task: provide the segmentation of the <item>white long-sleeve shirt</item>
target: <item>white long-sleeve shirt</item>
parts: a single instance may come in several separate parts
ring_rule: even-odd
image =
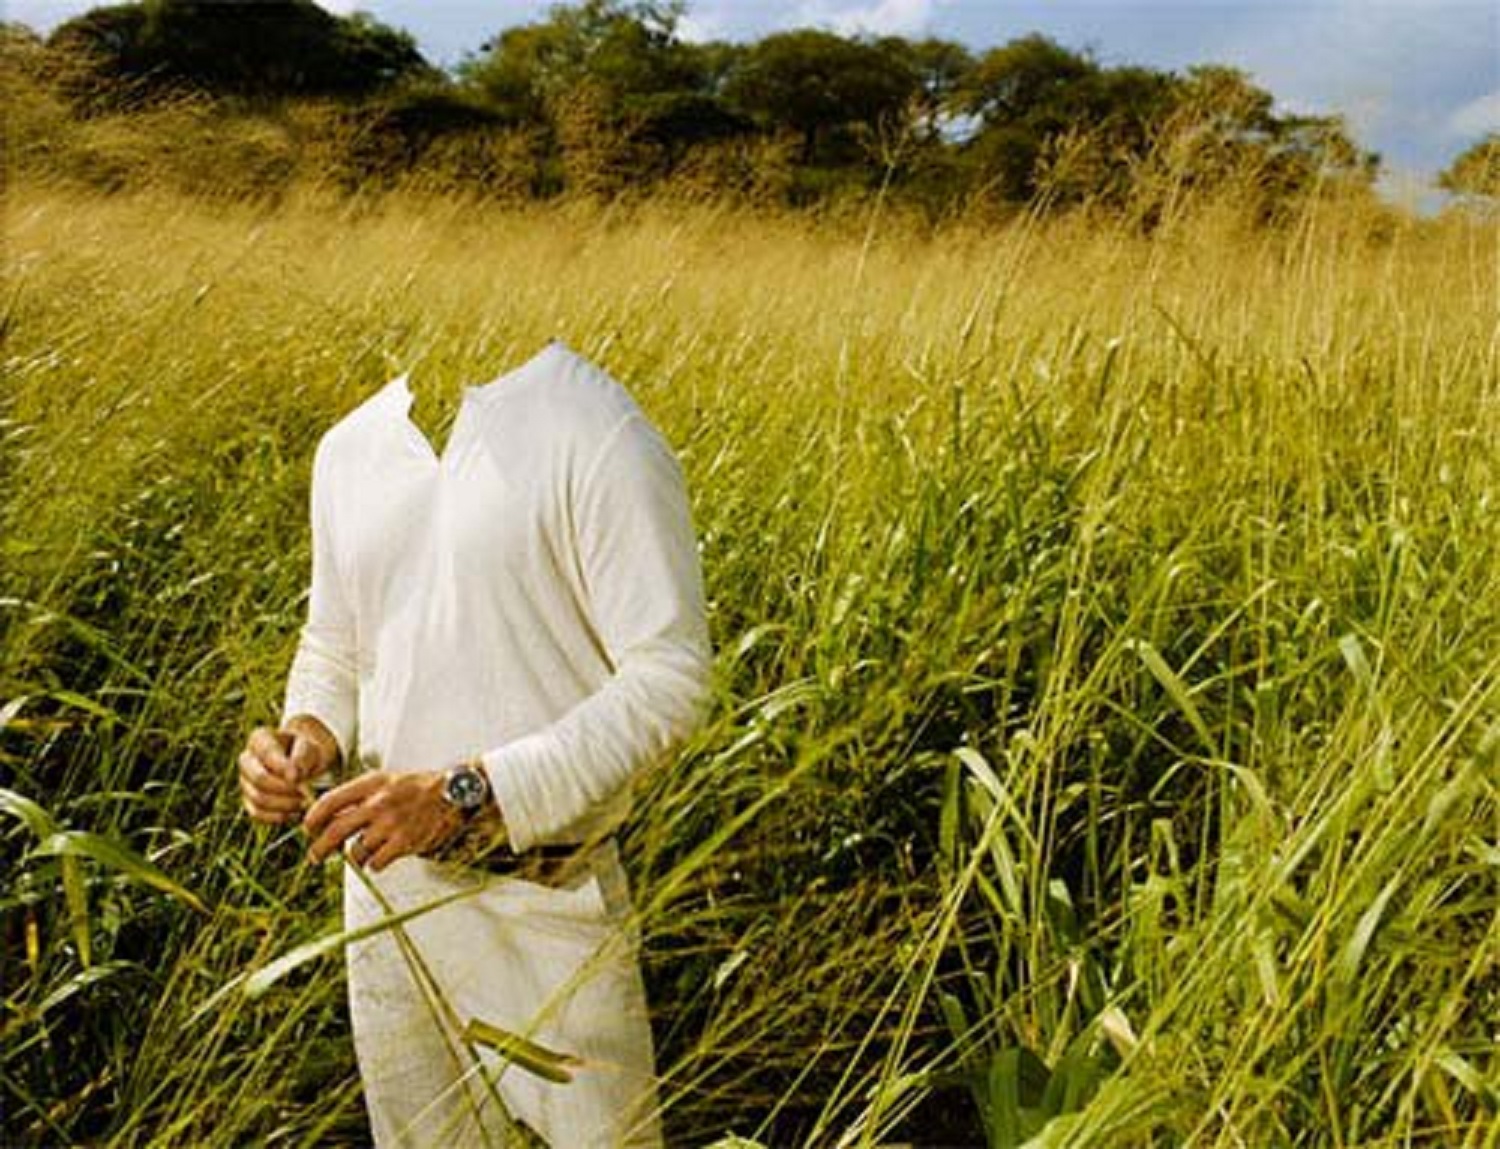
[[[621,385],[556,338],[529,361],[482,386],[466,388],[442,457],[410,420],[407,375],[398,375],[327,432],[315,452],[311,496],[313,554],[308,613],[288,679],[282,718],[311,713],[329,727],[344,754],[387,769],[433,769],[481,755],[513,847],[579,841],[611,828],[627,813],[629,778],[669,751],[701,718],[711,666],[701,574],[682,473],[669,447]]]

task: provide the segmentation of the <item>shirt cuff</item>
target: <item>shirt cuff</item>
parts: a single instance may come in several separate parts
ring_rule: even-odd
[[[533,733],[480,755],[480,761],[489,779],[491,791],[499,807],[508,842],[512,851],[521,853],[537,845],[539,830],[535,819],[536,799],[530,779],[535,778],[542,760],[544,738]]]

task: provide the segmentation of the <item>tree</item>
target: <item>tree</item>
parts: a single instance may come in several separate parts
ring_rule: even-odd
[[[914,42],[900,37],[888,37],[877,41],[879,47],[904,61],[916,78],[915,101],[915,125],[928,140],[935,140],[954,113],[954,99],[975,67],[975,58],[965,46],[957,42],[931,37]]]
[[[1099,71],[1097,65],[1087,57],[1071,51],[1040,34],[1032,34],[988,51],[966,74],[955,93],[958,110],[981,117],[989,124],[1005,124],[1056,116],[1064,111],[1079,82]]]
[[[1462,152],[1437,178],[1440,188],[1461,196],[1500,200],[1500,132],[1491,132]]]
[[[1090,121],[1084,84],[1100,71],[1094,62],[1057,44],[1046,37],[1035,33],[986,52],[955,88],[952,98],[956,111],[981,119],[980,131],[963,148],[985,185],[1005,200],[1024,201],[1036,194],[1038,170],[1050,141],[1065,132],[1080,129]]]
[[[703,89],[704,72],[698,54],[675,35],[683,4],[681,0],[664,3],[622,3],[617,0],[588,0],[578,5],[556,5],[547,20],[509,28],[481,47],[480,55],[462,62],[459,75],[494,101],[541,121],[553,102],[581,84],[592,84],[604,99],[619,104],[637,97]]]
[[[1380,164],[1378,156],[1360,148],[1351,138],[1341,117],[1276,113],[1273,95],[1254,84],[1242,70],[1211,64],[1190,68],[1178,87],[1173,109],[1160,131],[1161,145],[1186,185],[1204,189],[1235,180],[1256,189],[1270,207],[1285,202],[1321,184],[1341,183],[1368,188]]]
[[[100,78],[161,84],[188,85],[212,92],[264,96],[318,93],[356,95],[367,94],[405,78],[433,74],[409,34],[378,23],[364,13],[346,18],[335,17],[310,0],[150,0],[144,3],[99,7],[60,25],[48,40],[49,49],[90,60]]]
[[[1064,114],[1058,117],[1037,116],[1032,125],[1043,138],[1030,177],[1033,192],[1044,191],[1051,203],[1061,205],[1086,201],[1123,207],[1133,193],[1140,169],[1155,148],[1159,126],[1171,111],[1178,82],[1171,74],[1144,67],[1099,68],[1080,77],[1060,104]]]
[[[822,142],[832,130],[852,123],[875,127],[883,117],[899,116],[920,85],[920,78],[908,55],[885,46],[848,39],[826,31],[806,29],[768,35],[748,48],[724,83],[724,94],[729,103],[765,128],[789,128],[802,136],[802,163],[812,163]]]
[[[552,137],[571,185],[606,192],[672,168],[692,145],[749,131],[753,126],[724,103],[716,90],[738,49],[727,45],[696,46],[679,40],[676,30],[684,5],[680,0],[663,3],[623,3],[618,0],[586,0],[582,4],[554,6],[546,20],[509,28],[481,47],[481,54],[460,64],[462,83],[512,120],[536,123]]]

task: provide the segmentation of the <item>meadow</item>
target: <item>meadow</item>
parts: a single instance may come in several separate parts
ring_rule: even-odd
[[[624,381],[678,449],[693,497],[718,658],[715,711],[679,759],[644,778],[624,846],[639,907],[670,1143],[701,1146],[731,1134],[769,1146],[1494,1146],[1500,1127],[1500,230],[1458,212],[1433,221],[1316,202],[1277,230],[1252,225],[1230,203],[1169,214],[1152,230],[1083,213],[924,228],[870,206],[825,220],[693,204],[497,207],[452,198],[288,196],[272,207],[144,189],[113,197],[16,183],[6,189],[0,617],[1,1102],[6,1143],[189,1146],[359,1144],[366,1135],[336,952],[298,965],[256,997],[242,991],[258,970],[337,926],[336,874],[303,865],[298,831],[252,827],[240,809],[232,761],[247,729],[274,716],[305,602],[308,464],[320,431],[414,357],[482,382],[559,336]]]

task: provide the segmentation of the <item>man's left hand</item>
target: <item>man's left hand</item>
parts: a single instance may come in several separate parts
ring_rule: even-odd
[[[349,853],[351,861],[377,872],[401,856],[427,854],[455,837],[463,827],[463,816],[442,798],[443,771],[392,772],[383,770],[366,773],[327,792],[308,811],[302,822],[312,840],[309,861],[320,862],[353,838]]]

